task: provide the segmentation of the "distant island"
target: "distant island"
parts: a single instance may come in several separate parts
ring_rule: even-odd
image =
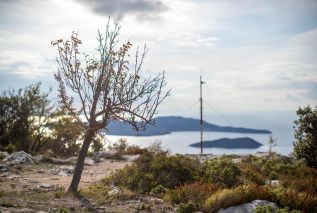
[[[180,117],[182,116],[165,116],[163,117],[159,117],[155,118],[155,123],[152,127],[151,124],[145,131],[141,131],[137,133],[135,133],[130,125],[126,123],[118,121],[114,121],[110,122],[105,130],[108,135],[114,135],[133,136],[137,135],[142,136],[149,136],[162,135],[169,134],[173,132],[190,131],[200,131],[200,121],[199,119]],[[222,132],[241,133],[264,134],[271,134],[271,131],[263,129],[255,129],[240,127],[220,126],[213,124],[204,121],[204,132]]]
[[[263,145],[251,138],[247,137],[242,137],[244,138],[232,138],[234,139],[227,138],[223,138],[211,141],[204,141],[203,143],[203,147],[206,148],[216,148],[235,149],[243,148],[248,149],[254,149],[258,148]],[[200,148],[200,142],[189,145],[192,147],[195,147]]]

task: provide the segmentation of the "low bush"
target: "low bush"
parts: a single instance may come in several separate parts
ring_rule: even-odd
[[[252,164],[242,164],[238,167],[240,167],[242,179],[245,184],[255,183],[256,184],[260,185],[264,185],[266,180],[266,177],[262,174],[260,170],[256,165]]]
[[[182,156],[178,155],[174,156],[169,156],[167,153],[163,152],[156,154],[150,152],[146,152],[138,158],[135,163],[131,165],[126,167],[122,170],[116,172],[110,177],[110,181],[116,185],[126,187],[132,190],[144,193],[150,192],[151,190],[160,185],[165,188],[170,189],[185,183],[196,180],[198,178],[200,170],[200,165],[198,161]]]
[[[260,205],[262,206],[257,206],[255,210],[255,213],[301,213],[301,211],[297,210],[289,210],[289,208],[287,207],[283,208],[279,208],[275,209],[273,206],[269,205]]]
[[[54,197],[56,198],[60,198],[66,195],[67,193],[67,192],[64,187],[61,186],[61,187],[56,188],[54,192]]]
[[[228,159],[214,159],[216,160],[212,160],[206,161],[203,167],[205,181],[212,183],[216,183],[221,185],[230,187],[238,185],[241,181],[239,177],[241,173],[240,169],[230,160]]]
[[[199,182],[196,182],[192,183],[188,183],[171,190],[168,190],[164,196],[164,200],[168,202],[179,204],[180,203],[186,203],[191,202],[200,206],[206,199],[208,197],[215,192],[220,189],[220,186],[215,184],[205,183]]]
[[[196,211],[199,210],[199,206],[198,208],[197,204],[190,202],[186,202],[188,203],[181,203],[179,206],[178,211],[181,213],[191,213]]]
[[[139,147],[140,146],[134,145],[130,145],[132,146],[128,146],[125,152],[124,153],[124,154],[131,155],[135,155],[139,154],[140,155],[145,153],[146,151],[147,150]]]
[[[119,199],[129,199],[135,196],[135,194],[130,190],[126,188],[121,187],[119,188],[111,186],[110,185],[107,179],[103,180],[103,181],[91,184],[89,187],[84,189],[80,190],[80,194],[90,199],[94,200],[94,202],[100,205],[107,203],[112,200]]]

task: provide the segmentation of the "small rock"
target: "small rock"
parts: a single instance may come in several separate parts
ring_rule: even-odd
[[[242,163],[243,159],[241,158],[234,158],[236,159],[232,159],[232,162],[236,164],[238,163]]]
[[[53,189],[53,186],[52,186],[48,184],[43,183],[37,186],[39,187],[37,188],[48,189],[46,190]]]
[[[92,166],[95,164],[95,161],[90,158],[86,157],[84,163],[85,165]]]
[[[100,162],[100,159],[103,158],[105,159],[113,157],[115,154],[116,156],[116,151],[104,151],[100,152],[96,152],[95,151],[94,156],[93,158],[95,162]]]
[[[61,166],[60,169],[69,174],[73,174],[74,170],[74,166]]]
[[[21,177],[17,175],[13,175],[5,177],[10,180],[18,179]]]
[[[140,155],[138,154],[136,155],[122,155],[122,158],[127,161],[132,162],[136,160],[136,159],[140,157]]]
[[[60,170],[57,175],[60,176],[68,176],[68,175],[65,171],[61,170]]]
[[[120,193],[120,189],[119,188],[114,186],[109,192],[108,190],[108,195],[116,195]]]
[[[0,172],[7,172],[11,169],[9,169],[9,165],[7,164],[0,164]]]
[[[34,162],[39,163],[46,162],[46,161],[43,155],[38,155],[33,158]]]
[[[4,159],[5,161],[15,164],[23,163],[24,164],[34,164],[34,162],[31,156],[23,151],[19,151],[21,152],[16,152],[11,154]]]
[[[40,211],[35,212],[37,213],[48,213],[46,211],[40,210]]]
[[[41,182],[37,180],[29,180],[29,183],[38,184],[42,183]]]
[[[279,186],[280,185],[280,181],[278,180],[267,180],[264,182],[268,185],[275,186]]]

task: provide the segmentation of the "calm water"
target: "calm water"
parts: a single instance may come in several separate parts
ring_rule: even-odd
[[[156,142],[161,142],[163,147],[169,149],[172,153],[187,154],[200,154],[200,148],[189,147],[189,145],[196,142],[200,142],[200,132],[176,132],[167,135],[153,136],[144,136],[140,137],[130,136],[113,136],[109,135],[105,138],[110,142],[115,142],[122,138],[125,138],[129,144],[138,145],[143,148],[148,146]],[[212,140],[226,137],[226,138],[249,137],[263,144],[264,145],[257,149],[233,149],[211,148],[204,148],[204,154],[248,154],[255,153],[259,151],[268,151],[269,147],[267,142],[270,134],[251,134],[233,133],[211,132],[204,132],[204,140]],[[284,155],[289,155],[293,148],[292,141],[293,143],[293,133],[291,129],[278,130],[273,131],[273,138],[277,138],[277,145],[272,150]]]

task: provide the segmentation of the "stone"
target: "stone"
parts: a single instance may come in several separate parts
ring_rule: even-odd
[[[254,200],[254,201],[237,206],[229,207],[225,209],[221,209],[216,213],[254,213],[257,206],[267,205],[271,205],[275,210],[277,209],[277,205],[274,203],[264,200]]]
[[[10,162],[12,164],[17,164],[21,163],[26,164],[34,164],[34,162],[31,156],[31,155],[28,154],[23,151],[19,151],[21,152],[16,152],[11,154],[5,158],[5,161]]]
[[[5,177],[10,180],[14,180],[22,178],[18,175],[12,175]]]
[[[95,163],[95,161],[90,158],[86,157],[84,163],[84,165],[93,166]]]
[[[60,176],[64,176],[64,177],[69,175],[65,172],[66,171],[60,170],[57,175]]]
[[[0,164],[0,172],[7,172],[11,169],[9,169],[9,165],[7,164]]]
[[[279,186],[280,185],[280,181],[278,180],[267,180],[264,182],[268,185],[275,186]]]
[[[100,159],[103,158],[105,159],[110,158],[116,155],[118,153],[115,151],[104,151],[100,152],[95,152],[93,158],[95,162],[100,162]]]
[[[68,174],[73,174],[74,170],[74,166],[62,166],[59,168]]]
[[[127,161],[129,162],[133,162],[134,161],[141,156],[138,154],[136,155],[122,155],[122,158]]]
[[[33,158],[33,159],[35,163],[42,163],[46,162],[46,161],[43,155],[38,155]]]
[[[234,158],[236,159],[232,159],[232,162],[235,164],[242,163],[243,159],[244,158]]]
[[[29,183],[36,184],[41,184],[41,182],[37,180],[29,180]]]
[[[53,189],[53,186],[49,185],[50,184],[40,183],[42,184],[38,185],[38,188],[40,188],[48,190]]]
[[[113,196],[111,195],[116,195],[120,193],[120,189],[117,187],[113,186],[111,190],[109,192],[108,190],[108,195]]]

